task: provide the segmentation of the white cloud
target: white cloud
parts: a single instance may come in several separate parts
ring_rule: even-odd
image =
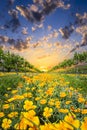
[[[52,26],[48,25],[48,30],[50,31],[52,28]]]
[[[27,27],[23,27],[22,32],[22,34],[27,35],[28,33],[28,28]]]

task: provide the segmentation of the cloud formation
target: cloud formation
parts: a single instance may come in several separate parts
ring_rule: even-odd
[[[68,26],[63,27],[65,28],[60,28],[59,31],[64,39],[68,39],[74,31],[74,26],[72,24]]]
[[[29,5],[26,7],[22,5],[20,6],[16,6],[16,8],[20,13],[23,17],[25,17],[28,21],[35,22],[40,22],[44,20],[45,18],[45,16],[49,15],[51,13],[56,9],[58,8],[69,9],[70,7],[70,6],[68,3],[66,6],[63,0],[53,0],[55,1],[51,0],[34,0],[33,2],[35,3],[31,5]]]
[[[42,29],[43,27],[43,23],[39,23],[41,24],[36,24],[31,28],[33,33],[35,31],[38,29]]]
[[[87,24],[84,25],[79,27],[77,27],[75,31],[78,33],[82,35],[87,32]]]
[[[48,25],[48,30],[50,31],[52,28],[52,26]]]
[[[18,39],[16,40],[12,38],[10,38],[6,36],[0,36],[0,43],[1,45],[4,44],[4,46],[8,47],[8,45],[10,45],[10,49],[15,50],[22,51],[20,50],[27,49],[29,46],[29,41],[31,40],[27,39],[25,41],[21,39]]]
[[[85,13],[82,15],[78,13],[76,13],[76,17],[75,24],[79,25],[80,26],[87,24],[87,13]]]
[[[21,6],[16,6],[16,9],[20,11],[20,14],[28,20],[28,21],[33,22],[38,22],[43,20],[43,17],[41,11],[37,11],[33,10],[29,7]]]
[[[49,40],[53,39],[57,39],[59,34],[58,30],[54,29],[53,31],[46,36],[42,36],[44,37],[40,38],[40,42],[47,42],[45,43],[49,42]]]
[[[27,35],[28,33],[28,28],[27,27],[23,27],[22,32],[22,34]]]
[[[81,47],[87,46],[87,33],[83,34],[81,43],[77,44],[73,49],[71,49],[70,53],[71,53],[75,51]]]
[[[73,48],[72,49],[70,52],[71,53],[75,51],[81,47],[87,46],[87,13],[85,13],[82,15],[78,13],[76,13],[76,18],[75,25],[77,25],[76,30],[75,28],[76,33],[80,34],[82,38],[81,42],[78,44]]]
[[[84,35],[83,33],[82,42],[81,46],[86,46],[87,44],[87,31]]]
[[[69,25],[70,26],[65,26],[64,28],[60,28],[59,31],[61,34],[63,38],[68,39],[69,39],[69,38],[74,31],[77,31],[76,32],[81,34],[84,33],[86,30],[87,32],[87,13],[85,13],[82,15],[78,13],[76,13],[75,18],[75,22]],[[76,27],[76,30],[75,29]]]
[[[8,14],[13,18],[11,20],[7,22],[4,26],[6,29],[11,29],[13,32],[21,25],[20,22],[18,18],[18,11],[14,9],[12,9],[8,11]]]

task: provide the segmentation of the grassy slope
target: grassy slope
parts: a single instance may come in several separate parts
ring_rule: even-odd
[[[85,65],[77,65],[75,66],[62,69],[58,69],[54,71],[56,72],[63,73],[74,73],[83,74],[87,74],[87,64]]]
[[[82,73],[87,74],[87,65],[78,65],[73,68],[68,70],[68,72],[74,73],[78,72],[76,73]]]

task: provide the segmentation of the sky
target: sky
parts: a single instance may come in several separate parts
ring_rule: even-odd
[[[0,0],[0,46],[4,51],[8,51],[8,50],[12,53],[18,54],[19,55],[23,57],[32,64],[39,68],[40,69],[44,70],[45,69],[49,69],[55,65],[56,65],[61,62],[65,59],[71,58],[75,52],[80,52],[87,51],[87,0],[36,0]]]

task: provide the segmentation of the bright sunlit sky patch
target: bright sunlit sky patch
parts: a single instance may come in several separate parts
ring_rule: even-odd
[[[1,0],[0,3],[0,46],[4,51],[8,50],[21,56],[22,56],[37,67],[39,68],[43,68],[45,70],[57,64],[67,58],[72,57],[73,54],[77,51],[81,52],[82,51],[87,51],[87,0],[36,0]]]

